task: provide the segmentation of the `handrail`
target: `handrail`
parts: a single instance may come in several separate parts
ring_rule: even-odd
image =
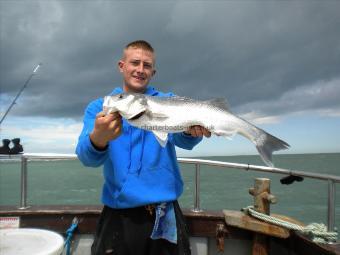
[[[328,231],[333,231],[335,227],[335,211],[336,193],[336,189],[335,184],[340,182],[340,176],[331,175],[327,174],[321,174],[302,171],[291,170],[280,168],[261,166],[246,164],[225,162],[209,160],[198,159],[188,158],[178,158],[178,162],[183,163],[191,164],[195,164],[196,168],[195,175],[195,203],[193,211],[198,212],[202,211],[200,207],[199,200],[199,192],[196,191],[199,190],[199,165],[205,165],[223,167],[234,168],[242,170],[251,171],[257,171],[271,173],[287,175],[291,175],[304,177],[322,180],[328,182],[328,196],[327,219],[327,225]]]
[[[22,157],[33,160],[44,160],[48,159],[55,160],[61,159],[64,160],[68,160],[77,159],[77,155],[75,154],[68,154],[50,153],[25,153],[21,155],[23,156]]]
[[[263,172],[280,174],[287,175],[291,175],[305,177],[314,179],[325,180],[327,181],[330,180],[340,184],[340,176],[334,175],[314,173],[310,172],[302,171],[292,170],[281,168],[270,167],[262,166],[247,164],[226,162],[210,160],[199,159],[193,158],[183,158],[179,157],[177,159],[179,163],[195,164],[224,167],[232,168],[250,171],[258,171]],[[28,160],[59,160],[57,159],[68,160],[77,159],[77,154],[69,154],[47,153],[24,153],[21,158],[25,158]]]
[[[199,159],[191,158],[178,158],[178,163],[191,164],[195,164],[195,177],[194,212],[201,212],[200,203],[200,166],[204,165],[233,168],[241,170],[252,171],[256,171],[287,175],[292,175],[322,180],[328,182],[328,218],[327,223],[329,232],[334,230],[335,214],[335,207],[336,193],[335,184],[340,182],[340,176],[326,174],[322,174],[278,168],[246,164]],[[27,162],[31,160],[68,160],[77,159],[76,154],[72,154],[34,153],[26,153],[21,155],[21,200],[19,209],[26,209],[30,206],[27,206]]]
[[[178,162],[182,163],[193,164],[199,164],[204,165],[224,167],[233,168],[244,170],[258,171],[263,172],[273,173],[287,175],[291,175],[304,177],[323,180],[331,180],[335,182],[340,183],[340,176],[325,174],[312,173],[310,172],[292,170],[280,168],[270,167],[254,165],[238,163],[234,163],[218,161],[208,160],[189,158],[178,158]]]

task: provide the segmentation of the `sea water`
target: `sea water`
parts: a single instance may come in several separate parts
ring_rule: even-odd
[[[290,185],[281,185],[280,180],[284,175],[265,173],[202,165],[200,169],[200,201],[202,210],[217,210],[224,209],[237,210],[253,204],[253,197],[247,192],[254,184],[254,178],[261,177],[271,179],[271,193],[277,197],[278,203],[271,205],[271,213],[287,215],[307,224],[312,222],[327,223],[327,212],[328,182],[307,178],[302,182],[295,182]],[[92,205],[101,204],[100,197],[103,181],[101,168],[89,168],[82,166],[78,160],[58,160],[54,161],[33,161],[28,163],[28,194],[27,201],[29,205]],[[340,175],[340,153],[329,153],[325,154],[304,154],[274,155],[274,162],[276,167],[325,174]],[[0,205],[18,205],[20,201],[20,162],[6,161],[0,161]],[[194,188],[195,172],[194,165],[180,164],[181,171],[185,185],[183,193],[179,200],[182,208],[193,208],[194,200]],[[220,161],[262,165],[261,159],[257,156],[228,156],[208,157],[202,158]],[[340,184],[336,184],[337,197],[335,206],[336,210],[335,224],[340,230]]]

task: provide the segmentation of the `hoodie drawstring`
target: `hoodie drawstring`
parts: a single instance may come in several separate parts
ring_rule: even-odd
[[[145,131],[141,130],[137,130],[134,132],[140,132],[140,139],[141,143],[140,146],[139,159],[135,166],[135,171],[139,174],[141,170],[145,144]],[[130,169],[132,165],[132,153],[133,147],[132,149],[133,138],[132,140],[133,132],[133,127],[129,126],[128,129],[129,137],[128,158],[128,166],[127,164],[128,169]]]
[[[142,166],[143,155],[144,151],[145,137],[145,131],[143,130],[141,130],[141,150],[139,162],[138,169],[138,173],[140,173]]]
[[[131,157],[132,151],[132,130],[131,126],[128,126],[129,140],[129,146],[128,144],[129,148],[128,155],[129,155],[128,164],[128,169],[130,169],[131,165],[131,159],[132,155]]]

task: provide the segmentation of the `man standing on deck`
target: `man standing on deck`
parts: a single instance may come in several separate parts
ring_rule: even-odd
[[[102,194],[102,200],[104,207],[99,219],[93,244],[91,250],[91,254],[146,255],[185,255],[190,254],[189,240],[183,217],[177,201],[183,190],[183,185],[176,158],[175,146],[186,149],[191,149],[202,140],[202,136],[210,137],[210,132],[202,127],[198,126],[191,127],[187,132],[170,134],[165,148],[161,147],[152,133],[132,126],[116,112],[105,116],[102,112],[103,98],[90,102],[85,112],[83,129],[79,139],[76,151],[79,159],[84,165],[94,167],[104,165],[104,182]],[[155,55],[152,47],[147,41],[134,41],[125,47],[122,58],[118,63],[119,70],[123,77],[123,88],[116,87],[110,95],[126,92],[142,93],[153,96],[164,97],[174,96],[172,93],[162,93],[149,86],[149,82],[156,72],[155,67]]]

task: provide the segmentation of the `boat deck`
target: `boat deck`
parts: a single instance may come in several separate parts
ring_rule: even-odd
[[[95,230],[96,225],[102,206],[56,206],[32,206],[23,210],[13,206],[0,206],[0,217],[19,217],[20,221],[20,227],[25,228],[41,228],[51,230],[63,234],[70,226],[74,217],[79,219],[78,229],[75,235],[93,235]],[[253,232],[227,225],[225,221],[225,217],[222,211],[205,211],[197,213],[184,208],[183,212],[185,216],[191,237],[204,237],[216,240],[216,251],[220,248],[228,249],[226,240],[242,240],[251,242],[254,236]],[[273,237],[270,237],[271,243],[273,247],[280,247],[287,251],[293,251],[294,254],[340,254],[340,244],[325,245],[313,243],[308,239],[298,233],[292,232],[290,237],[285,239]],[[284,254],[291,254],[293,253],[281,253]],[[273,255],[278,253],[269,253]],[[230,254],[228,253],[220,253],[223,254]]]

